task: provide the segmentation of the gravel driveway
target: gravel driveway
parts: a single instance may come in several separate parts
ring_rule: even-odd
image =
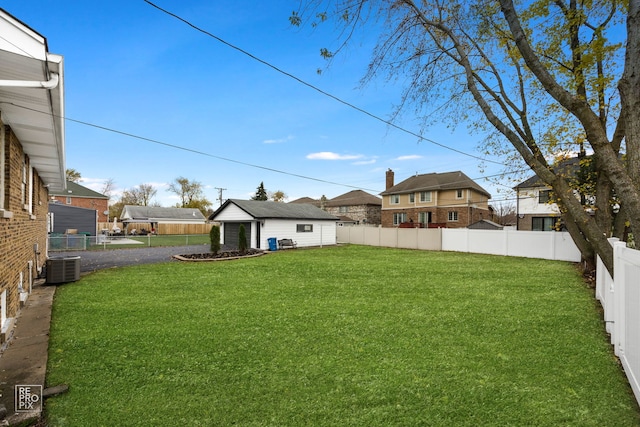
[[[80,266],[81,272],[90,272],[102,269],[142,264],[146,264],[164,262],[177,262],[171,255],[202,253],[209,252],[209,244],[198,245],[163,247],[130,248],[99,251],[79,251],[57,252],[50,252],[50,258],[73,256],[81,256]]]

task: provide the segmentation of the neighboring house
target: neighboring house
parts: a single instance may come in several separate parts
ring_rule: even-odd
[[[318,200],[308,197],[304,197],[297,199],[289,202],[289,203],[298,204],[310,204],[319,208],[322,208],[322,201]]]
[[[534,176],[520,183],[514,188],[517,197],[516,208],[516,229],[526,231],[554,231],[563,229],[561,214],[559,207],[552,200],[552,192],[551,187],[547,186],[536,174]],[[575,175],[580,168],[580,161],[585,157],[579,156],[560,161],[559,165],[554,167],[554,172],[567,176]],[[575,197],[580,197],[578,193]]]
[[[380,225],[381,221],[382,200],[378,197],[361,190],[354,190],[328,200],[324,204],[324,210],[331,214],[339,217],[341,221],[339,225],[359,224]]]
[[[196,208],[185,208],[125,205],[121,213],[119,220],[124,224],[126,233],[132,232],[134,228],[139,232],[143,229],[147,231],[154,231],[160,234],[190,234],[189,225],[198,226],[190,228],[202,230],[202,226],[206,225],[207,220],[200,210]],[[179,230],[174,232],[172,229]]]
[[[459,228],[466,227],[482,219],[490,219],[492,214],[487,201],[492,197],[488,192],[460,171],[441,173],[435,173],[416,175],[394,185],[394,173],[390,168],[386,173],[386,189],[382,194],[382,217],[381,221],[383,227],[436,227]]]
[[[229,199],[209,217],[209,220],[219,222],[221,226],[221,233],[222,244],[237,247],[240,225],[244,225],[245,231],[248,241],[248,247],[260,249],[269,249],[268,238],[293,239],[299,247],[329,245],[336,245],[336,224],[338,218],[310,204],[286,203],[263,201]]]
[[[96,210],[98,217],[97,222],[108,222],[108,207],[109,197],[105,195],[90,189],[72,181],[66,181],[66,190],[62,191],[50,191],[50,201],[62,204]]]
[[[536,175],[515,187],[517,197],[516,208],[517,213],[516,226],[517,230],[532,231],[554,231],[561,220],[561,214],[558,206],[554,203],[550,203],[550,198],[551,188],[543,184]]]
[[[63,58],[48,52],[46,39],[41,35],[0,8],[0,263],[0,340],[5,340],[20,306],[27,298],[34,280],[41,274],[47,257],[47,225],[49,191],[63,192],[65,188],[65,162]],[[6,386],[1,385],[0,393],[9,392]]]
[[[68,232],[82,234],[88,234],[92,236],[96,236],[98,232],[97,227],[97,211],[93,209],[79,207],[66,205],[59,203],[49,203],[49,212],[50,230],[52,233],[67,234]]]

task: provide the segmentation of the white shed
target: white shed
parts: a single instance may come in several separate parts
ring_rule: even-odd
[[[268,201],[229,199],[215,212],[210,216],[208,220],[219,222],[221,226],[221,243],[236,248],[238,244],[238,237],[240,225],[244,225],[249,247],[260,249],[269,249],[268,239],[291,239],[296,242],[298,247],[304,247],[328,245],[336,245],[336,225],[338,218],[310,204],[290,204]]]

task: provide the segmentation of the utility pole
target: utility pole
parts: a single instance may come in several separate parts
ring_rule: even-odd
[[[221,206],[223,202],[222,193],[224,190],[228,190],[225,188],[213,187],[218,190],[219,194],[218,200]]]

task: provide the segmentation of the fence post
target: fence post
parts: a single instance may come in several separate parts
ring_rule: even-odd
[[[614,256],[614,274],[613,278],[614,294],[614,325],[615,334],[614,353],[619,357],[624,353],[626,344],[625,335],[625,297],[626,291],[624,277],[624,266],[622,262],[620,254],[621,250],[626,247],[626,242],[613,242]]]

